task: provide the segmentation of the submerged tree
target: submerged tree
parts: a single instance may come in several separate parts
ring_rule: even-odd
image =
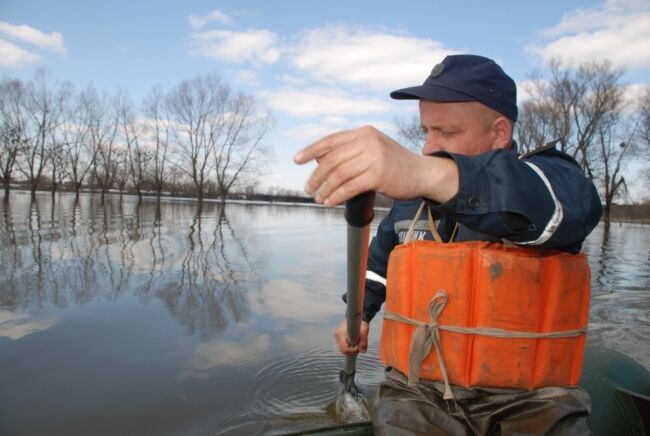
[[[20,152],[26,147],[28,141],[24,107],[25,91],[23,83],[17,80],[5,80],[0,83],[0,180],[4,185],[6,199],[7,197]]]
[[[611,124],[612,118],[619,119],[624,107],[623,95],[624,87],[620,82],[625,69],[614,67],[609,61],[598,61],[582,63],[576,66],[567,65],[560,60],[555,59],[549,62],[549,78],[545,79],[539,75],[533,77],[530,91],[531,97],[521,105],[520,115],[517,124],[517,139],[523,151],[529,151],[551,140],[560,139],[559,148],[577,160],[591,179],[595,179],[594,169],[601,157],[598,148],[599,132],[605,124]]]
[[[31,81],[26,84],[25,109],[25,118],[28,131],[29,143],[23,152],[20,162],[20,170],[30,183],[32,195],[34,195],[41,181],[46,165],[52,161],[52,156],[57,153],[61,153],[62,148],[56,131],[60,126],[66,102],[71,95],[72,87],[69,83],[55,81],[46,70],[39,70]]]
[[[156,192],[157,198],[159,201],[163,189],[166,183],[170,180],[171,174],[171,166],[169,160],[169,148],[171,124],[165,102],[164,93],[160,87],[154,87],[145,98],[144,105],[144,113],[147,118],[145,126],[145,132],[151,153],[151,162],[150,169],[151,173],[149,178]]]
[[[642,154],[645,158],[645,168],[648,169],[648,160],[650,160],[650,87],[646,87],[646,88],[641,95],[639,101],[639,106],[640,124],[639,128],[640,132],[639,137],[642,148]],[[645,170],[643,183],[650,188],[650,171]],[[646,193],[645,198],[646,204],[650,204],[650,195]],[[650,191],[649,188],[646,192]]]
[[[89,86],[83,93],[83,102],[88,113],[88,141],[94,157],[92,173],[93,178],[100,188],[103,197],[112,186],[120,164],[116,148],[116,141],[118,122],[116,100],[110,98],[106,92],[100,97],[94,86]]]
[[[242,186],[251,180],[251,176],[259,175],[267,163],[270,157],[270,149],[262,143],[271,126],[272,122],[269,114],[258,114],[254,97],[240,93],[236,96],[232,96],[227,102],[227,111],[223,116],[223,129],[216,141],[216,146],[214,154],[217,186],[223,202],[235,184]]]
[[[645,147],[647,155],[650,156],[650,88],[646,88],[641,97],[640,98],[639,110],[640,116],[640,137]]]
[[[124,155],[125,161],[124,169],[127,175],[122,181],[125,185],[129,176],[139,199],[142,199],[142,190],[146,183],[147,173],[150,160],[150,155],[146,150],[142,141],[143,130],[141,121],[137,119],[135,110],[133,104],[125,90],[121,90],[118,94],[116,103],[118,112],[118,118],[122,135],[126,146],[126,150]]]
[[[217,75],[207,75],[184,81],[171,91],[168,97],[168,107],[171,120],[174,125],[173,133],[178,158],[177,167],[189,177],[193,184],[200,202],[203,198],[208,181],[213,168],[212,156],[215,149],[215,140],[221,127],[219,121],[225,110],[224,103],[229,90],[220,83]]]
[[[623,174],[634,154],[637,126],[636,115],[624,98],[625,86],[620,82],[625,69],[614,67],[609,61],[598,61],[582,63],[574,67],[556,59],[549,63],[549,80],[537,75],[532,82],[531,97],[521,105],[520,115],[517,125],[517,139],[525,152],[553,139],[561,139],[559,147],[578,161],[588,176],[597,186],[604,204],[604,219],[608,223],[613,202],[625,195],[627,187]]]
[[[192,181],[200,202],[206,193],[211,176],[216,176],[219,194],[224,198],[235,183],[260,167],[268,156],[268,149],[263,146],[263,140],[270,126],[270,117],[266,115],[258,115],[253,97],[242,94],[234,95],[229,86],[222,84],[216,74],[207,74],[179,84],[168,96],[168,107],[177,154],[179,158],[178,166]]]
[[[96,157],[96,149],[92,146],[92,142],[89,138],[90,132],[90,112],[93,108],[86,102],[88,90],[87,93],[77,94],[74,99],[71,99],[66,109],[65,121],[62,126],[60,133],[63,139],[65,146],[66,165],[68,177],[74,188],[77,197],[84,183],[94,166]]]

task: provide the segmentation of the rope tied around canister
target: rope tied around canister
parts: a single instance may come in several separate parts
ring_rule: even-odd
[[[442,398],[449,400],[454,398],[442,352],[440,337],[440,330],[457,333],[478,335],[503,338],[523,338],[538,339],[545,338],[549,339],[575,337],[586,334],[587,328],[553,332],[527,332],[485,327],[465,327],[445,325],[440,325],[438,319],[445,307],[449,298],[446,290],[438,290],[430,301],[428,310],[431,322],[423,322],[389,311],[385,312],[384,319],[405,323],[416,327],[411,339],[408,364],[408,383],[410,387],[417,387],[421,367],[424,360],[431,352],[431,347],[435,348],[445,388]]]

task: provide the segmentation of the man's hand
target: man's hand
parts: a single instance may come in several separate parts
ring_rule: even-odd
[[[318,165],[307,182],[305,190],[308,194],[315,194],[315,200],[327,206],[333,206],[366,191],[375,190],[395,199],[406,199],[423,196],[443,203],[454,196],[458,189],[458,172],[455,164],[451,159],[436,157],[424,157],[407,150],[389,137],[371,126],[366,126],[357,129],[331,134],[301,150],[293,158],[299,165],[316,159]]]
[[[351,355],[359,353],[359,352],[364,353],[367,351],[368,343],[369,323],[361,320],[359,336],[359,343],[356,345],[350,345],[347,340],[347,321],[343,320],[339,325],[335,331],[334,336],[341,352],[347,355]]]

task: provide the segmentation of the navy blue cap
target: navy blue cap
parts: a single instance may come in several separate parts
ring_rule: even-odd
[[[390,96],[395,99],[420,99],[447,102],[478,101],[504,115],[513,121],[516,121],[518,112],[516,100],[516,84],[502,69],[497,63],[488,58],[475,55],[450,55],[433,68],[429,76],[422,85],[402,89],[391,92]]]

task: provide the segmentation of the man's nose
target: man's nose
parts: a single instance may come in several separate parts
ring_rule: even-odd
[[[438,142],[433,135],[429,134],[426,138],[425,142],[422,149],[422,154],[425,155],[429,155],[435,152],[442,150],[442,148]]]

